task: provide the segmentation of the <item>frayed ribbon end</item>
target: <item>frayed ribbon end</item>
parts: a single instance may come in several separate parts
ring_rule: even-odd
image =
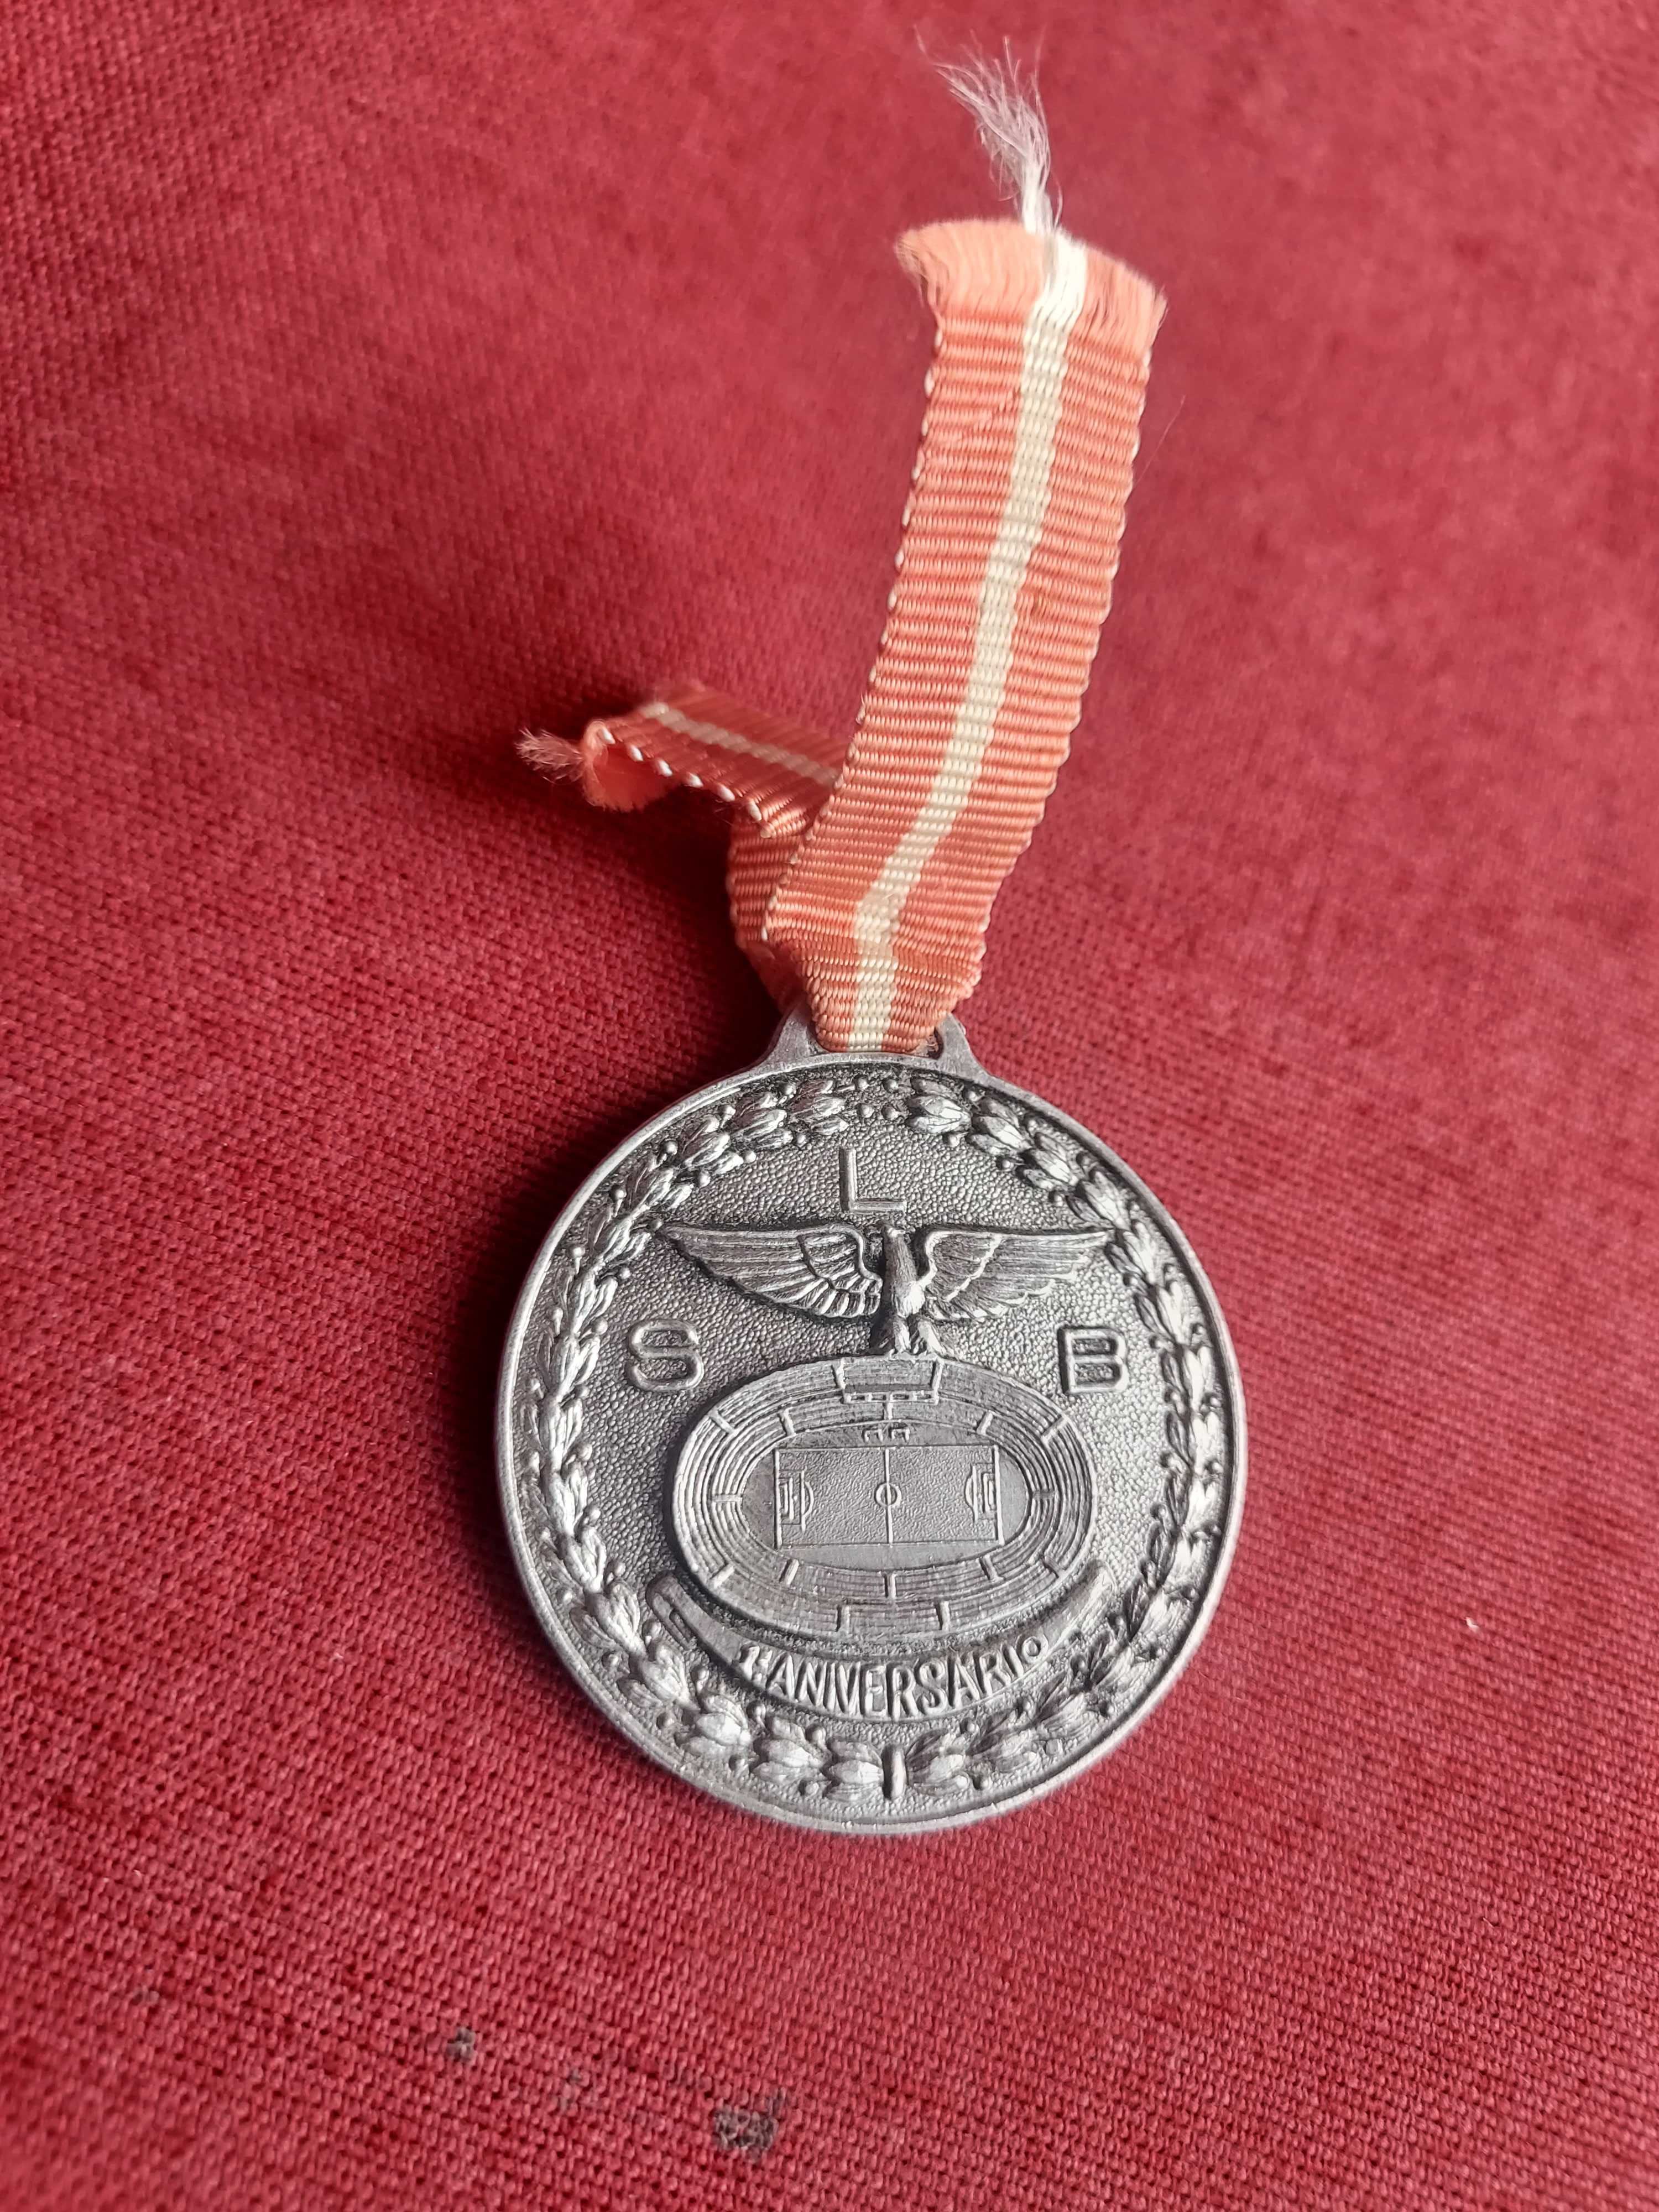
[[[988,317],[1023,321],[1043,290],[1060,233],[1036,234],[1013,222],[980,219],[932,225],[904,234],[896,246],[900,263],[918,283],[938,320]],[[1148,354],[1165,304],[1154,285],[1127,264],[1087,247],[1084,296],[1073,327],[1138,360]]]
[[[521,730],[515,748],[521,758],[534,770],[556,781],[580,776],[583,765],[580,744],[544,731]]]
[[[652,802],[663,793],[663,781],[650,764],[631,757],[617,744],[610,725],[603,720],[590,722],[579,740],[571,741],[544,731],[522,731],[515,748],[529,767],[556,782],[574,783],[586,803],[611,811],[634,811]]]

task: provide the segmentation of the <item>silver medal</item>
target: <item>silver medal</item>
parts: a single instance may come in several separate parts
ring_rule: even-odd
[[[842,1832],[916,1833],[1011,1809],[1079,1773],[1146,1716],[1199,1643],[1220,1591],[1242,1508],[1246,1441],[1240,1382],[1221,1312],[1182,1235],[1140,1182],[1066,1116],[980,1069],[952,1019],[933,1057],[820,1053],[799,1016],[789,1018],[766,1060],[670,1109],[615,1153],[574,1197],[537,1258],[514,1318],[501,1375],[498,1448],[505,1512],[520,1571],[543,1626],[585,1691],[653,1759],[721,1798],[775,1818]]]

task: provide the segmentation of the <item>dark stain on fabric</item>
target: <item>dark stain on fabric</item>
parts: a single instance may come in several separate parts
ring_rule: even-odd
[[[477,2038],[475,2031],[469,2027],[464,2026],[459,2027],[445,2045],[445,2055],[453,2063],[465,2066],[473,2063],[477,2051]]]
[[[757,2163],[773,2147],[779,2133],[787,2100],[781,2092],[773,2094],[757,2110],[724,2105],[718,2107],[713,2116],[713,2132],[716,2144],[723,2150],[744,2156]]]

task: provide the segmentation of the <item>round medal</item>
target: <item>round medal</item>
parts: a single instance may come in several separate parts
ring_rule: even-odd
[[[1144,1718],[1197,1644],[1220,1591],[1242,1504],[1245,1450],[1243,1399],[1222,1315],[1180,1231],[1137,1178],[1077,1123],[977,1066],[954,1019],[933,1055],[820,1051],[797,1015],[763,1063],[669,1109],[615,1153],[579,1193],[543,1247],[519,1304],[504,1359],[499,1424],[500,1477],[515,1558],[539,1619],[580,1685],[639,1746],[679,1776],[749,1809],[822,1829],[897,1834],[958,1824],[1023,1803],[1079,1771]]]
[[[898,1833],[958,1824],[1027,1801],[1102,1754],[1149,1710],[1197,1643],[1219,1592],[1242,1504],[1245,1431],[1237,1372],[1216,1302],[1178,1231],[1144,1187],[1086,1131],[976,1065],[951,1012],[977,981],[992,900],[1026,845],[1066,754],[1111,592],[1160,297],[1147,279],[1062,231],[1048,197],[1042,120],[1018,72],[985,65],[951,76],[1020,202],[1020,222],[931,224],[899,241],[938,324],[927,411],[883,640],[850,739],[682,679],[568,739],[526,732],[526,756],[600,806],[631,811],[676,787],[707,793],[730,811],[727,891],[738,938],[781,1006],[803,1002],[761,1066],[672,1108],[620,1150],[581,1190],[545,1244],[520,1304],[506,1357],[500,1415],[501,1475],[515,1555],[539,1617],[585,1689],[653,1758],[721,1797],[781,1819],[838,1831]]]

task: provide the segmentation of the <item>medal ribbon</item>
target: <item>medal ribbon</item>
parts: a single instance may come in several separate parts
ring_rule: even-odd
[[[579,742],[529,737],[523,750],[538,766],[577,775],[585,798],[606,808],[637,808],[676,784],[706,789],[734,808],[727,884],[738,939],[781,1005],[805,994],[819,1041],[831,1049],[915,1050],[976,982],[995,890],[1029,842],[1068,750],[1115,574],[1153,337],[1164,304],[1146,279],[1054,228],[969,221],[908,233],[897,248],[937,317],[937,351],[888,620],[850,743],[754,709],[690,683],[672,684],[628,714],[590,724]]]

